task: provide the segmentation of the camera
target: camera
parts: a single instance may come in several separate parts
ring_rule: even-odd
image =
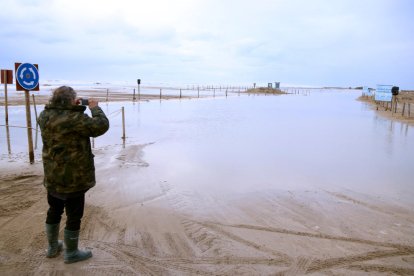
[[[77,103],[80,105],[87,106],[89,105],[89,101],[88,98],[82,98],[78,99]]]

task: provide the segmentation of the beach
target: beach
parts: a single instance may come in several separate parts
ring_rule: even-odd
[[[101,105],[106,114],[112,114],[122,106],[126,107],[128,121],[126,142],[119,139],[120,117],[109,116],[113,132],[106,135],[117,138],[96,138],[94,149],[97,184],[86,195],[85,213],[81,227],[80,246],[92,249],[93,257],[86,261],[68,265],[63,263],[63,254],[53,259],[45,259],[46,237],[44,231],[44,222],[47,210],[46,192],[42,184],[43,174],[40,148],[35,153],[35,164],[29,165],[25,154],[16,149],[12,156],[2,153],[0,161],[0,274],[5,275],[320,275],[414,275],[414,209],[412,185],[414,178],[409,161],[414,153],[412,124],[383,116],[364,103],[356,100],[359,95],[354,91],[314,91],[301,95],[240,95],[234,93],[227,99],[223,94],[216,98],[172,100],[163,102],[151,101],[139,104],[117,102]],[[65,218],[60,226],[62,239]],[[118,93],[120,101],[127,96]]]

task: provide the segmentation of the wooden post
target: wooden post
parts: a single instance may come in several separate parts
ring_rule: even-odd
[[[29,91],[27,90],[25,90],[25,94],[26,112],[27,132],[28,138],[29,158],[30,164],[33,164],[34,162],[34,152],[33,148],[32,129],[31,119],[30,104],[30,100]]]
[[[162,97],[162,89],[160,89],[160,101]]]
[[[5,98],[5,124],[8,125],[8,101],[7,84],[7,70],[4,70],[4,82]]]
[[[394,113],[396,113],[398,108],[398,105],[397,98],[395,98],[394,103]]]
[[[215,97],[215,87],[213,90],[213,97]]]
[[[107,103],[108,101],[109,89],[107,89],[106,100]]]
[[[412,103],[408,103],[408,117],[410,117],[410,104]]]
[[[122,139],[124,140],[126,139],[125,130],[125,120],[124,107],[122,107],[122,120],[123,134]]]
[[[7,138],[8,150],[9,155],[11,155],[11,150],[10,135],[9,126],[10,125],[6,124],[6,134]]]
[[[225,94],[227,98],[228,90],[226,88],[226,94]]]
[[[404,116],[405,111],[405,107],[406,103],[404,101],[402,111],[402,116]]]
[[[180,87],[180,95],[179,97],[181,100],[182,96],[182,89]]]
[[[135,94],[135,87],[133,90],[133,101],[137,100],[136,99]]]

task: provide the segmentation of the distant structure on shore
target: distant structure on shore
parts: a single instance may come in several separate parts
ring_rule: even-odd
[[[276,89],[280,89],[280,82],[274,82],[274,83],[275,84],[273,88],[273,84],[272,82],[269,82],[267,86],[267,88],[272,89],[272,88]],[[254,83],[253,86],[253,88],[256,88],[256,83]]]

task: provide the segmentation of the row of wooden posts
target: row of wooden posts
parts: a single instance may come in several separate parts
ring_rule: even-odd
[[[183,96],[183,90],[192,91],[197,91],[197,98],[201,97],[200,96],[200,90],[205,91],[213,90],[213,97],[217,96],[216,95],[216,90],[226,89],[225,90],[225,96],[227,97],[229,92],[235,92],[240,93],[249,89],[249,87],[236,87],[222,88],[212,87],[202,88],[198,87],[195,89],[181,89],[183,88],[175,89],[167,89],[170,90],[179,90],[178,98],[179,96],[180,100]],[[290,92],[288,88],[285,92],[287,93],[294,94],[298,94],[302,93],[305,95],[310,95],[310,90],[294,89],[293,88]],[[140,101],[141,97],[140,89],[138,89],[138,93],[136,93],[136,89],[135,88],[133,89],[132,100],[135,101],[137,100]],[[163,95],[163,90],[161,87],[159,90],[159,99],[162,99]],[[108,103],[109,99],[109,89],[107,89],[106,94],[106,100]]]
[[[378,111],[380,105],[385,108],[385,111],[390,111],[395,114],[396,113],[397,113],[399,103],[402,104],[402,110],[401,114],[404,118],[404,116],[406,112],[406,106],[407,108],[407,113],[408,117],[411,117],[411,103],[414,103],[414,95],[413,97],[401,95],[397,95],[399,96],[393,96],[391,101],[386,101],[388,102],[382,101],[376,101]]]
[[[15,126],[10,126],[8,123],[7,93],[7,86],[5,86],[5,100],[6,124],[3,126],[6,126],[7,137],[8,147],[9,154],[11,154],[11,147],[10,142],[9,127],[16,127],[27,128],[28,139],[29,149],[29,159],[31,164],[35,163],[34,162],[34,154],[32,134],[32,130],[36,130],[35,143],[37,149],[38,127],[37,120],[38,116],[37,112],[36,99],[34,94],[32,94],[33,104],[35,114],[36,122],[36,129],[33,129],[31,124],[30,99],[29,91],[25,91],[26,113],[27,127]],[[122,138],[125,146],[126,133],[125,126],[125,114],[124,107],[121,108],[122,118]],[[225,90],[225,95],[227,98],[229,90],[233,90],[230,92],[236,92],[240,93],[242,89],[247,91],[248,87],[226,87]],[[212,90],[215,98],[216,90],[225,89],[221,87],[208,87],[206,88],[201,88],[204,90]],[[182,90],[192,90],[190,89],[183,89],[179,88],[179,98],[182,98]],[[200,98],[200,87],[197,87],[197,97]],[[109,89],[107,89],[106,100],[107,102],[109,99]],[[159,98],[162,99],[162,88],[160,88]],[[134,88],[133,98],[134,102],[136,99],[135,90]],[[138,100],[140,100],[140,92],[138,88]],[[92,139],[92,144],[94,147],[94,139]],[[295,93],[299,93],[298,89]]]
[[[190,91],[189,90],[193,91],[197,90],[197,98],[201,97],[200,96],[200,91],[212,90],[213,92],[213,97],[217,96],[216,95],[216,90],[220,90],[221,92],[221,88],[208,88],[200,89],[200,87],[196,88],[198,89],[181,89],[183,88],[178,89],[174,89],[175,90],[179,90],[179,96],[180,100],[183,96],[183,90],[186,91]],[[237,92],[239,93],[248,89],[247,87],[232,87],[230,88],[226,88],[225,91],[225,95],[227,98],[229,90],[231,92]],[[141,97],[140,89],[138,89],[138,93],[136,93],[136,89],[134,87],[133,91],[132,98],[133,101],[137,100],[140,101]],[[161,87],[159,90],[159,99],[162,99],[163,94],[163,90]],[[109,89],[107,89],[106,94],[106,101],[109,101]],[[168,89],[168,90],[172,90],[173,89]]]

